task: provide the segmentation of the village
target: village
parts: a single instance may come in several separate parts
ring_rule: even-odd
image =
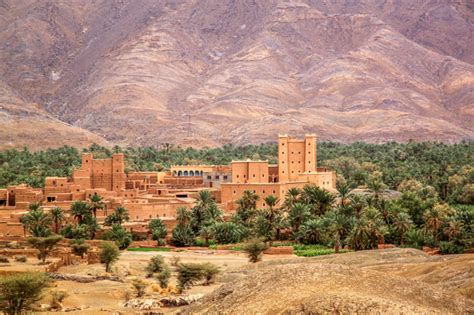
[[[252,191],[260,197],[258,207],[265,208],[265,196],[273,195],[281,201],[290,188],[301,188],[310,183],[329,190],[335,190],[336,174],[323,168],[318,168],[316,159],[317,143],[315,135],[307,135],[301,141],[284,135],[278,138],[279,165],[269,165],[268,161],[234,161],[229,165],[182,165],[172,166],[168,172],[135,172],[125,173],[124,158],[123,154],[115,154],[109,159],[96,160],[90,153],[82,155],[82,168],[73,171],[72,178],[60,177],[46,177],[44,189],[35,189],[24,184],[0,189],[0,236],[26,236],[20,219],[28,210],[31,204],[39,204],[46,212],[58,207],[64,210],[69,221],[75,220],[69,212],[73,201],[88,201],[98,195],[104,207],[97,209],[96,217],[99,224],[103,224],[107,215],[120,205],[128,210],[130,220],[124,224],[129,231],[147,234],[148,221],[159,217],[170,231],[176,226],[176,210],[180,207],[192,208],[200,191],[207,189],[227,217],[235,212],[236,202],[246,190]]]

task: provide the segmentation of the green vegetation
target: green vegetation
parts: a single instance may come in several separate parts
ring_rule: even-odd
[[[104,264],[106,273],[107,272],[111,272],[111,268],[112,264],[116,262],[120,256],[120,252],[118,247],[113,243],[103,243],[101,247],[101,249],[99,253],[100,262]]]
[[[153,219],[149,221],[148,227],[149,229],[152,234],[152,238],[157,241],[158,245],[165,245],[165,238],[167,234],[167,230],[162,220],[160,219]]]
[[[42,237],[31,237],[27,239],[28,243],[33,247],[37,249],[38,249],[38,259],[45,263],[46,259],[49,254],[57,244],[57,243],[63,239],[63,237],[59,235],[50,235],[52,236]]]
[[[255,263],[261,260],[262,254],[264,250],[268,247],[262,240],[258,239],[254,239],[244,244],[242,248],[244,252],[246,252],[248,256],[250,262]]]
[[[201,263],[203,264],[195,263],[182,263],[177,266],[178,277],[177,275],[178,284],[177,287],[181,294],[184,290],[189,288],[197,282],[204,279],[205,280],[204,284],[206,285],[211,283],[215,277],[219,272],[218,267],[210,263]]]
[[[27,310],[31,308],[33,304],[41,299],[41,293],[49,284],[50,280],[45,273],[24,273],[0,277],[0,310],[7,314],[15,315],[18,314],[22,314]]]
[[[295,255],[300,256],[307,257],[311,257],[323,255],[333,254],[335,253],[335,249],[322,246],[323,245],[293,245],[293,247]],[[340,253],[347,252],[347,250],[342,250],[338,252]]]

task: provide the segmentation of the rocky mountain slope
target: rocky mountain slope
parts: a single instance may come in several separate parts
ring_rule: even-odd
[[[322,138],[346,142],[357,140],[376,142],[407,139],[454,141],[474,138],[474,46],[474,9],[470,1],[426,0],[416,4],[392,0],[335,1],[285,0],[263,1],[241,0],[132,1],[108,0],[63,2],[28,0],[0,0],[0,76],[25,104],[35,104],[39,112],[58,122],[56,131],[47,134],[25,131],[10,136],[13,145],[29,144],[39,137],[59,138],[56,134],[80,132],[88,137],[93,133],[97,141],[125,145],[155,145],[166,142],[195,146],[272,141],[278,133],[300,134],[314,132]],[[55,143],[65,142],[80,145],[84,142],[60,137]],[[4,94],[5,104],[14,97]]]

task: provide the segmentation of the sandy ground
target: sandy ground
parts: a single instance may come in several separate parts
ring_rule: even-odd
[[[238,291],[259,286],[260,281],[252,282],[253,274],[257,279],[262,273],[272,291],[278,292],[278,288],[294,280],[291,275],[302,266],[307,269],[308,275],[300,275],[299,282],[310,279],[310,275],[320,274],[319,278],[325,280],[331,289],[339,285],[326,276],[333,268],[338,280],[344,289],[340,291],[343,296],[356,298],[359,290],[359,283],[369,283],[376,285],[377,281],[392,283],[400,293],[408,289],[423,293],[423,286],[433,286],[434,292],[442,297],[451,293],[474,301],[474,255],[428,256],[420,251],[409,249],[390,249],[392,250],[367,251],[310,258],[297,257],[293,255],[283,256],[276,256],[265,255],[262,263],[249,264],[246,255],[238,252],[226,251],[194,250],[179,252],[122,252],[119,260],[113,267],[114,274],[119,275],[123,282],[104,280],[87,283],[80,283],[72,281],[55,281],[51,290],[60,289],[69,292],[62,305],[66,308],[83,307],[67,314],[110,314],[118,312],[122,314],[135,314],[133,310],[122,308],[126,292],[131,291],[133,279],[144,279],[150,284],[147,290],[148,295],[157,295],[152,288],[157,287],[156,280],[145,278],[145,268],[151,257],[161,254],[170,265],[173,257],[179,257],[182,262],[210,262],[219,266],[221,271],[214,284],[208,286],[197,285],[188,290],[185,294],[204,294],[205,298],[213,295],[229,285],[237,285],[236,295]],[[104,266],[100,264],[84,265],[63,266],[58,273],[73,275],[104,275]],[[8,266],[0,265],[0,273],[7,271],[42,270],[45,266],[38,266],[37,259],[31,258],[26,264],[13,262]],[[369,304],[375,301],[382,307],[394,307],[382,299],[383,295],[372,296],[369,289],[362,298],[367,300]],[[243,298],[249,301],[257,297],[257,304],[268,296],[258,296],[260,291],[256,289],[245,296],[235,297],[235,301],[229,297],[230,304]],[[160,313],[179,313],[184,308],[161,308]],[[41,303],[50,304],[50,296],[47,291]],[[313,291],[319,287],[319,279],[308,287]],[[352,272],[360,274],[355,280],[358,284],[350,282]],[[170,280],[171,286],[176,284],[175,274]],[[280,278],[284,276],[282,281],[273,283],[275,277]],[[344,290],[351,287],[355,289],[355,293]],[[273,301],[269,296],[268,301],[277,305],[279,301]],[[41,314],[59,314],[50,311]],[[311,303],[305,301],[307,307],[312,307]],[[416,310],[408,307],[404,311]],[[344,275],[339,277],[339,269]],[[245,282],[242,288],[237,286]],[[291,294],[281,296],[289,298]],[[380,274],[388,275],[386,279]],[[431,310],[423,304],[424,309]],[[307,296],[311,300],[315,299],[311,296]],[[208,310],[201,308],[196,311]],[[418,304],[412,307],[421,307]],[[294,296],[300,295],[293,292]]]

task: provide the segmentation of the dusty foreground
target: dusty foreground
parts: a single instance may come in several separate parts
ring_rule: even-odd
[[[368,251],[312,258],[290,259],[266,262],[246,268],[235,274],[235,279],[217,289],[198,303],[186,309],[185,313],[268,314],[317,314],[321,313],[368,314],[377,313],[408,314],[412,313],[425,314],[461,314],[474,312],[473,296],[474,288],[474,255],[447,256],[430,257],[419,251],[411,249],[389,249],[381,251]]]
[[[209,286],[197,285],[185,294],[205,294],[200,301],[188,307],[174,308],[162,308],[156,311],[167,313],[178,313],[275,314],[350,313],[369,314],[373,313],[408,314],[412,313],[431,314],[463,314],[474,313],[474,255],[428,256],[420,251],[412,249],[387,249],[309,258],[299,258],[295,256],[265,256],[264,261],[256,264],[248,264],[245,256],[240,253],[228,253],[208,251],[193,251],[177,253],[166,253],[123,252],[113,272],[121,278],[123,282],[104,280],[87,283],[80,283],[72,281],[55,281],[55,289],[65,289],[69,294],[62,305],[66,308],[77,309],[68,314],[134,314],[136,310],[124,308],[125,294],[131,290],[132,279],[145,277],[144,269],[149,259],[156,254],[163,255],[169,263],[172,256],[179,256],[182,262],[213,262],[221,268],[221,272],[215,284]],[[89,275],[99,275],[103,273],[103,265],[96,264],[62,267],[60,274]],[[148,297],[158,296],[153,290],[155,280],[147,279],[150,284],[147,293]],[[50,298],[46,297],[42,302],[48,303]],[[171,285],[176,281],[173,276]]]

